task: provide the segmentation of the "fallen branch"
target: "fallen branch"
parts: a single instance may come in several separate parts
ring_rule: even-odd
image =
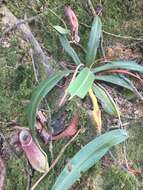
[[[36,40],[29,27],[28,26],[28,25],[22,23],[18,25],[17,25],[18,21],[18,20],[5,5],[2,5],[0,8],[0,14],[3,15],[2,19],[2,23],[6,26],[17,26],[18,31],[19,30],[22,34],[22,37],[29,43],[30,43],[33,49],[34,54],[35,54],[38,59],[39,62],[44,65],[45,68],[48,75],[51,75],[53,73],[53,69],[51,65],[49,63],[49,58],[50,57],[46,56],[37,40]]]
[[[35,21],[39,19],[41,19],[39,18],[45,15],[49,12],[50,12],[60,20],[63,24],[66,29],[67,29],[66,23],[64,21],[61,17],[56,14],[53,10],[48,8],[47,10],[34,16],[28,18],[22,19],[18,19],[15,23],[8,27],[3,31],[2,36],[3,36],[11,31],[16,29],[17,28],[22,24],[32,23],[30,22]]]

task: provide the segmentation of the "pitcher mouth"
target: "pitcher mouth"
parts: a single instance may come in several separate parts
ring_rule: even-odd
[[[32,140],[32,138],[30,134],[27,130],[22,130],[19,135],[19,139],[23,147],[24,146],[29,146],[31,144]]]

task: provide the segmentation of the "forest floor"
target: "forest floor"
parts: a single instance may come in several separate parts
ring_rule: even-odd
[[[35,79],[30,51],[31,47],[23,38],[20,32],[15,29],[4,34],[3,31],[7,27],[3,21],[0,22],[1,27],[0,36],[0,117],[0,176],[5,178],[4,185],[4,189],[9,190],[22,190],[29,189],[29,185],[33,184],[37,179],[40,176],[38,172],[33,172],[28,164],[24,154],[15,148],[13,141],[15,131],[12,127],[15,123],[21,126],[28,126],[26,111],[27,106],[30,101],[32,93],[38,84]],[[143,130],[143,102],[138,96],[131,93],[127,90],[110,85],[107,88],[120,108],[122,122],[129,132],[130,137],[123,148],[122,144],[112,150],[112,155],[108,154],[99,162],[81,177],[71,189],[78,190],[143,190],[143,162],[142,158],[143,152],[143,140],[142,136]],[[44,52],[48,55],[51,65],[57,68],[64,64],[73,62],[63,50],[60,44],[58,37],[51,28],[50,25],[62,25],[61,18],[64,20],[64,6],[70,5],[78,17],[79,25],[80,46],[73,45],[81,59],[84,60],[83,49],[87,47],[88,38],[93,17],[90,10],[85,1],[81,0],[76,1],[72,0],[65,0],[61,1],[55,0],[38,0],[34,1],[24,0],[6,0],[4,4],[13,15],[18,19],[26,19],[39,15],[38,19],[33,19],[29,24],[30,29],[41,46]],[[101,2],[103,9],[102,19],[103,27],[103,34],[104,40],[103,42],[105,53],[109,55],[111,49],[112,56],[116,59],[136,60],[138,64],[143,65],[143,37],[143,2],[139,0],[119,0],[100,0],[102,1],[92,0],[94,7]],[[84,112],[81,111],[80,125],[85,129],[66,150],[57,164],[47,177],[44,178],[37,188],[37,190],[51,189],[56,179],[69,159],[82,147],[96,136],[96,132],[95,127],[90,125]],[[40,144],[46,153],[48,154],[49,162],[52,162],[57,156],[61,148],[67,143],[69,139],[66,139],[53,142],[52,155],[50,148],[45,146],[41,141]],[[64,89],[57,87],[57,89],[53,90],[47,98],[51,111],[52,116],[54,115],[58,99]],[[110,130],[117,127],[119,119],[108,116],[102,109],[103,131]],[[64,109],[68,114],[65,124],[71,119],[73,113],[77,111],[73,100]],[[135,84],[140,94],[143,95],[142,86],[135,81]],[[125,170],[126,160],[132,171]],[[1,12],[1,8],[3,5],[0,0],[0,17],[2,21],[3,15]],[[40,75],[40,79],[46,79],[45,75],[41,71]],[[47,11],[48,7],[50,11]]]

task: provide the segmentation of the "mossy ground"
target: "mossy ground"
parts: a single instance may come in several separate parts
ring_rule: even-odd
[[[27,117],[25,113],[27,102],[30,102],[31,95],[36,86],[31,60],[28,55],[28,50],[20,47],[20,38],[16,36],[13,36],[9,41],[10,47],[0,47],[0,123],[1,127],[6,136],[5,130],[6,124],[7,123],[14,120],[22,125],[27,126]],[[102,21],[104,30],[112,33],[129,36],[138,37],[142,35],[143,30],[142,26],[143,20],[142,18],[143,14],[141,9],[142,3],[140,0],[122,1],[116,0],[102,0],[103,8],[104,8]],[[137,177],[123,171],[114,165],[109,168],[102,168],[102,162],[100,162],[88,171],[74,187],[74,189],[89,190],[121,190],[119,189],[130,190],[142,189],[142,176]],[[86,48],[87,40],[88,40],[89,28],[86,28],[82,23],[89,25],[91,25],[92,17],[83,9],[82,5],[83,1],[66,0],[62,1],[54,0],[50,1],[40,0],[33,1],[23,0],[24,1],[16,0],[7,0],[6,3],[9,9],[19,18],[24,18],[25,13],[27,17],[29,17],[41,13],[48,7],[52,9],[58,15],[64,18],[64,6],[68,4],[73,7],[78,17],[81,24],[80,29],[81,44]],[[63,23],[59,19],[50,12],[48,12],[36,22],[32,24],[32,30],[39,41],[48,53],[52,55],[57,61],[57,65],[60,60],[68,61],[70,60],[66,53],[61,53],[62,49],[59,41],[56,35],[48,24],[58,25]],[[88,126],[86,117],[82,113],[81,125],[84,125],[86,131],[77,138],[75,142],[70,145],[54,169],[42,182],[37,189],[42,190],[46,188],[50,189],[56,178],[66,163],[81,147],[93,138],[92,134],[95,129]],[[18,189],[22,190],[26,189],[27,179],[23,166],[26,162],[23,156],[18,159],[11,155],[7,163],[6,190]],[[133,124],[129,127],[131,136],[127,143],[127,156],[128,160],[135,161],[132,167],[139,169],[143,167],[142,157],[143,149],[143,138],[142,140],[143,127],[141,123],[137,125]],[[104,41],[105,46],[110,45],[114,45],[117,41],[126,44],[132,43],[133,41],[124,40],[121,38],[115,38],[108,35],[104,35],[105,40]],[[68,140],[62,140],[53,144],[53,148],[54,158],[59,154],[59,150]],[[75,108],[72,103],[66,108],[70,116]],[[84,60],[83,51],[75,46],[82,60]],[[39,174],[35,173],[32,182],[36,180]],[[117,159],[121,159],[122,155],[117,153]],[[46,152],[48,153],[49,159],[51,157],[47,146]],[[93,1],[95,6],[100,1]],[[53,91],[52,97],[55,93]]]

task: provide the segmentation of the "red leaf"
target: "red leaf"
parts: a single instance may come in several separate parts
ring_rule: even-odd
[[[119,69],[115,70],[109,70],[105,72],[114,73],[126,74],[131,76],[139,80],[140,80],[141,83],[143,83],[143,81],[140,77],[140,76],[130,72],[126,70],[121,70]]]
[[[57,140],[61,139],[65,137],[70,137],[75,135],[76,134],[79,121],[79,115],[77,112],[72,119],[70,124],[63,132],[58,135],[52,137],[53,140]]]

